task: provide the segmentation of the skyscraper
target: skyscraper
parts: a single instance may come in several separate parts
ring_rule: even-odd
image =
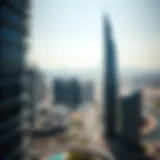
[[[30,103],[30,116],[31,114],[30,118],[32,127],[34,127],[35,117],[36,119],[36,113],[35,113],[37,108],[38,108],[40,103],[43,103],[44,99],[45,101],[46,93],[46,88],[44,80],[43,74],[41,74],[39,70],[35,68],[30,68],[30,70],[29,68],[27,72],[28,80],[28,88]]]
[[[52,94],[53,93],[54,100],[54,104],[66,105],[67,88],[66,84],[67,85],[65,81],[64,80],[60,78],[56,78],[53,82],[52,88],[53,90]]]
[[[104,46],[104,85],[104,119],[105,137],[113,138],[115,136],[116,124],[116,115],[117,95],[117,79],[116,58],[115,47],[114,42],[112,36],[112,32],[111,25],[107,16],[104,19],[104,37],[105,41]]]
[[[140,92],[136,92],[136,93],[128,97],[125,97],[122,101],[122,106],[119,107],[118,93],[118,89],[117,74],[115,49],[114,42],[112,36],[111,26],[107,17],[104,19],[104,23],[105,49],[105,53],[104,60],[105,58],[104,75],[104,110],[104,135],[106,139],[109,143],[111,151],[113,152],[117,160],[118,159],[126,160],[131,159],[129,160],[141,159],[148,160],[147,156],[146,156],[144,151],[140,144],[140,135],[141,109],[141,96]],[[119,118],[122,120],[122,127],[120,132],[117,132],[117,115],[122,113],[122,117]]]
[[[129,96],[124,98],[122,101],[122,118],[123,116],[122,123],[122,130],[121,134],[123,139],[134,144],[139,144],[140,140],[140,128],[142,116],[141,113],[142,100],[141,99],[141,93],[142,92],[138,91],[133,94]]]
[[[81,102],[82,104],[82,98],[81,89],[79,81],[75,78],[67,80],[61,79],[62,78],[58,78],[53,81],[53,87],[54,103],[57,105],[63,105],[67,107],[69,108],[67,109],[73,109],[73,110],[77,108],[80,104]]]
[[[80,83],[76,78],[74,80],[74,78],[70,80],[69,81],[67,85],[68,85],[67,96],[68,94],[67,99],[68,105],[71,106],[72,109],[77,109],[78,107],[82,102],[82,97]]]
[[[23,0],[19,1],[15,0],[2,0],[0,3],[0,36],[0,92],[0,149],[0,160],[8,159],[17,160],[22,160],[26,155],[26,150],[28,150],[28,142],[26,143],[24,142],[25,136],[24,138],[24,133],[22,128],[23,124],[22,114],[23,108],[27,107],[27,102],[24,96],[25,94],[25,88],[22,81],[22,77],[24,76],[25,64],[25,51],[26,53],[25,39],[27,32],[28,27],[26,25],[28,17],[28,10],[29,0]]]

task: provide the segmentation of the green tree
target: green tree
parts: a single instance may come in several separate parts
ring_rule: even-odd
[[[74,152],[70,152],[68,156],[68,159],[66,160],[93,160],[94,158],[95,157],[91,155],[86,153]],[[88,145],[89,141],[87,138],[85,138],[80,141],[80,145],[84,146]]]
[[[68,160],[93,160],[93,157],[90,155],[85,153],[71,152],[70,154],[69,152]]]

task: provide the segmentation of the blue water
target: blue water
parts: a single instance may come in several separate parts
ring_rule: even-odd
[[[63,154],[59,153],[61,154],[55,154],[48,158],[50,159],[47,160],[63,160]]]

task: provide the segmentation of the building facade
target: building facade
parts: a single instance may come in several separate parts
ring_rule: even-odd
[[[104,121],[104,126],[105,130],[104,131],[105,137],[110,137],[110,138],[115,136],[116,128],[116,116],[117,98],[117,70],[116,65],[117,65],[116,61],[116,57],[115,46],[112,34],[112,28],[109,20],[106,16],[104,19],[104,41],[105,39],[104,46],[104,62],[105,60],[104,67],[104,107],[103,105],[104,113],[104,117],[103,115]]]
[[[0,3],[0,24],[1,22],[0,29],[0,65],[1,63],[0,72],[0,131],[0,149],[1,147],[0,156],[0,160],[8,159],[17,160],[21,160],[27,157],[27,152],[29,145],[29,140],[24,136],[23,132],[24,122],[25,117],[22,116],[23,109],[28,106],[28,101],[24,95],[26,94],[25,89],[25,85],[22,80],[25,74],[24,70],[25,70],[26,38],[28,30],[27,21],[28,23],[29,0],[2,0]]]
[[[36,115],[37,109],[40,105],[44,103],[46,96],[47,92],[46,85],[45,83],[43,74],[37,69],[35,68],[31,68],[27,70],[28,86],[28,90],[30,102],[30,108],[28,110],[30,111],[28,111],[30,115],[30,122],[32,126],[33,127],[34,127],[37,117]]]
[[[121,135],[123,135],[123,139],[134,144],[139,144],[140,140],[140,129],[142,121],[142,117],[141,113],[142,107],[142,98],[141,93],[142,92],[138,91],[125,98],[122,101],[122,120],[122,128]]]
[[[58,105],[56,104],[65,105],[66,103],[66,93],[67,95],[66,90],[67,88],[66,83],[63,79],[57,78],[53,81],[52,89],[53,89],[52,95],[53,97],[53,104]]]
[[[60,79],[55,79],[53,82],[53,94],[54,100],[53,100],[55,105],[62,105],[67,107],[72,110],[77,109],[80,104],[82,100],[81,87],[80,82],[76,79],[72,79],[66,80],[59,78]]]

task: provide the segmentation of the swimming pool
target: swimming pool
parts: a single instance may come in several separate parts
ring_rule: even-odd
[[[63,154],[61,153],[57,154],[55,154],[48,158],[50,159],[47,160],[63,160],[64,158],[63,159]]]

